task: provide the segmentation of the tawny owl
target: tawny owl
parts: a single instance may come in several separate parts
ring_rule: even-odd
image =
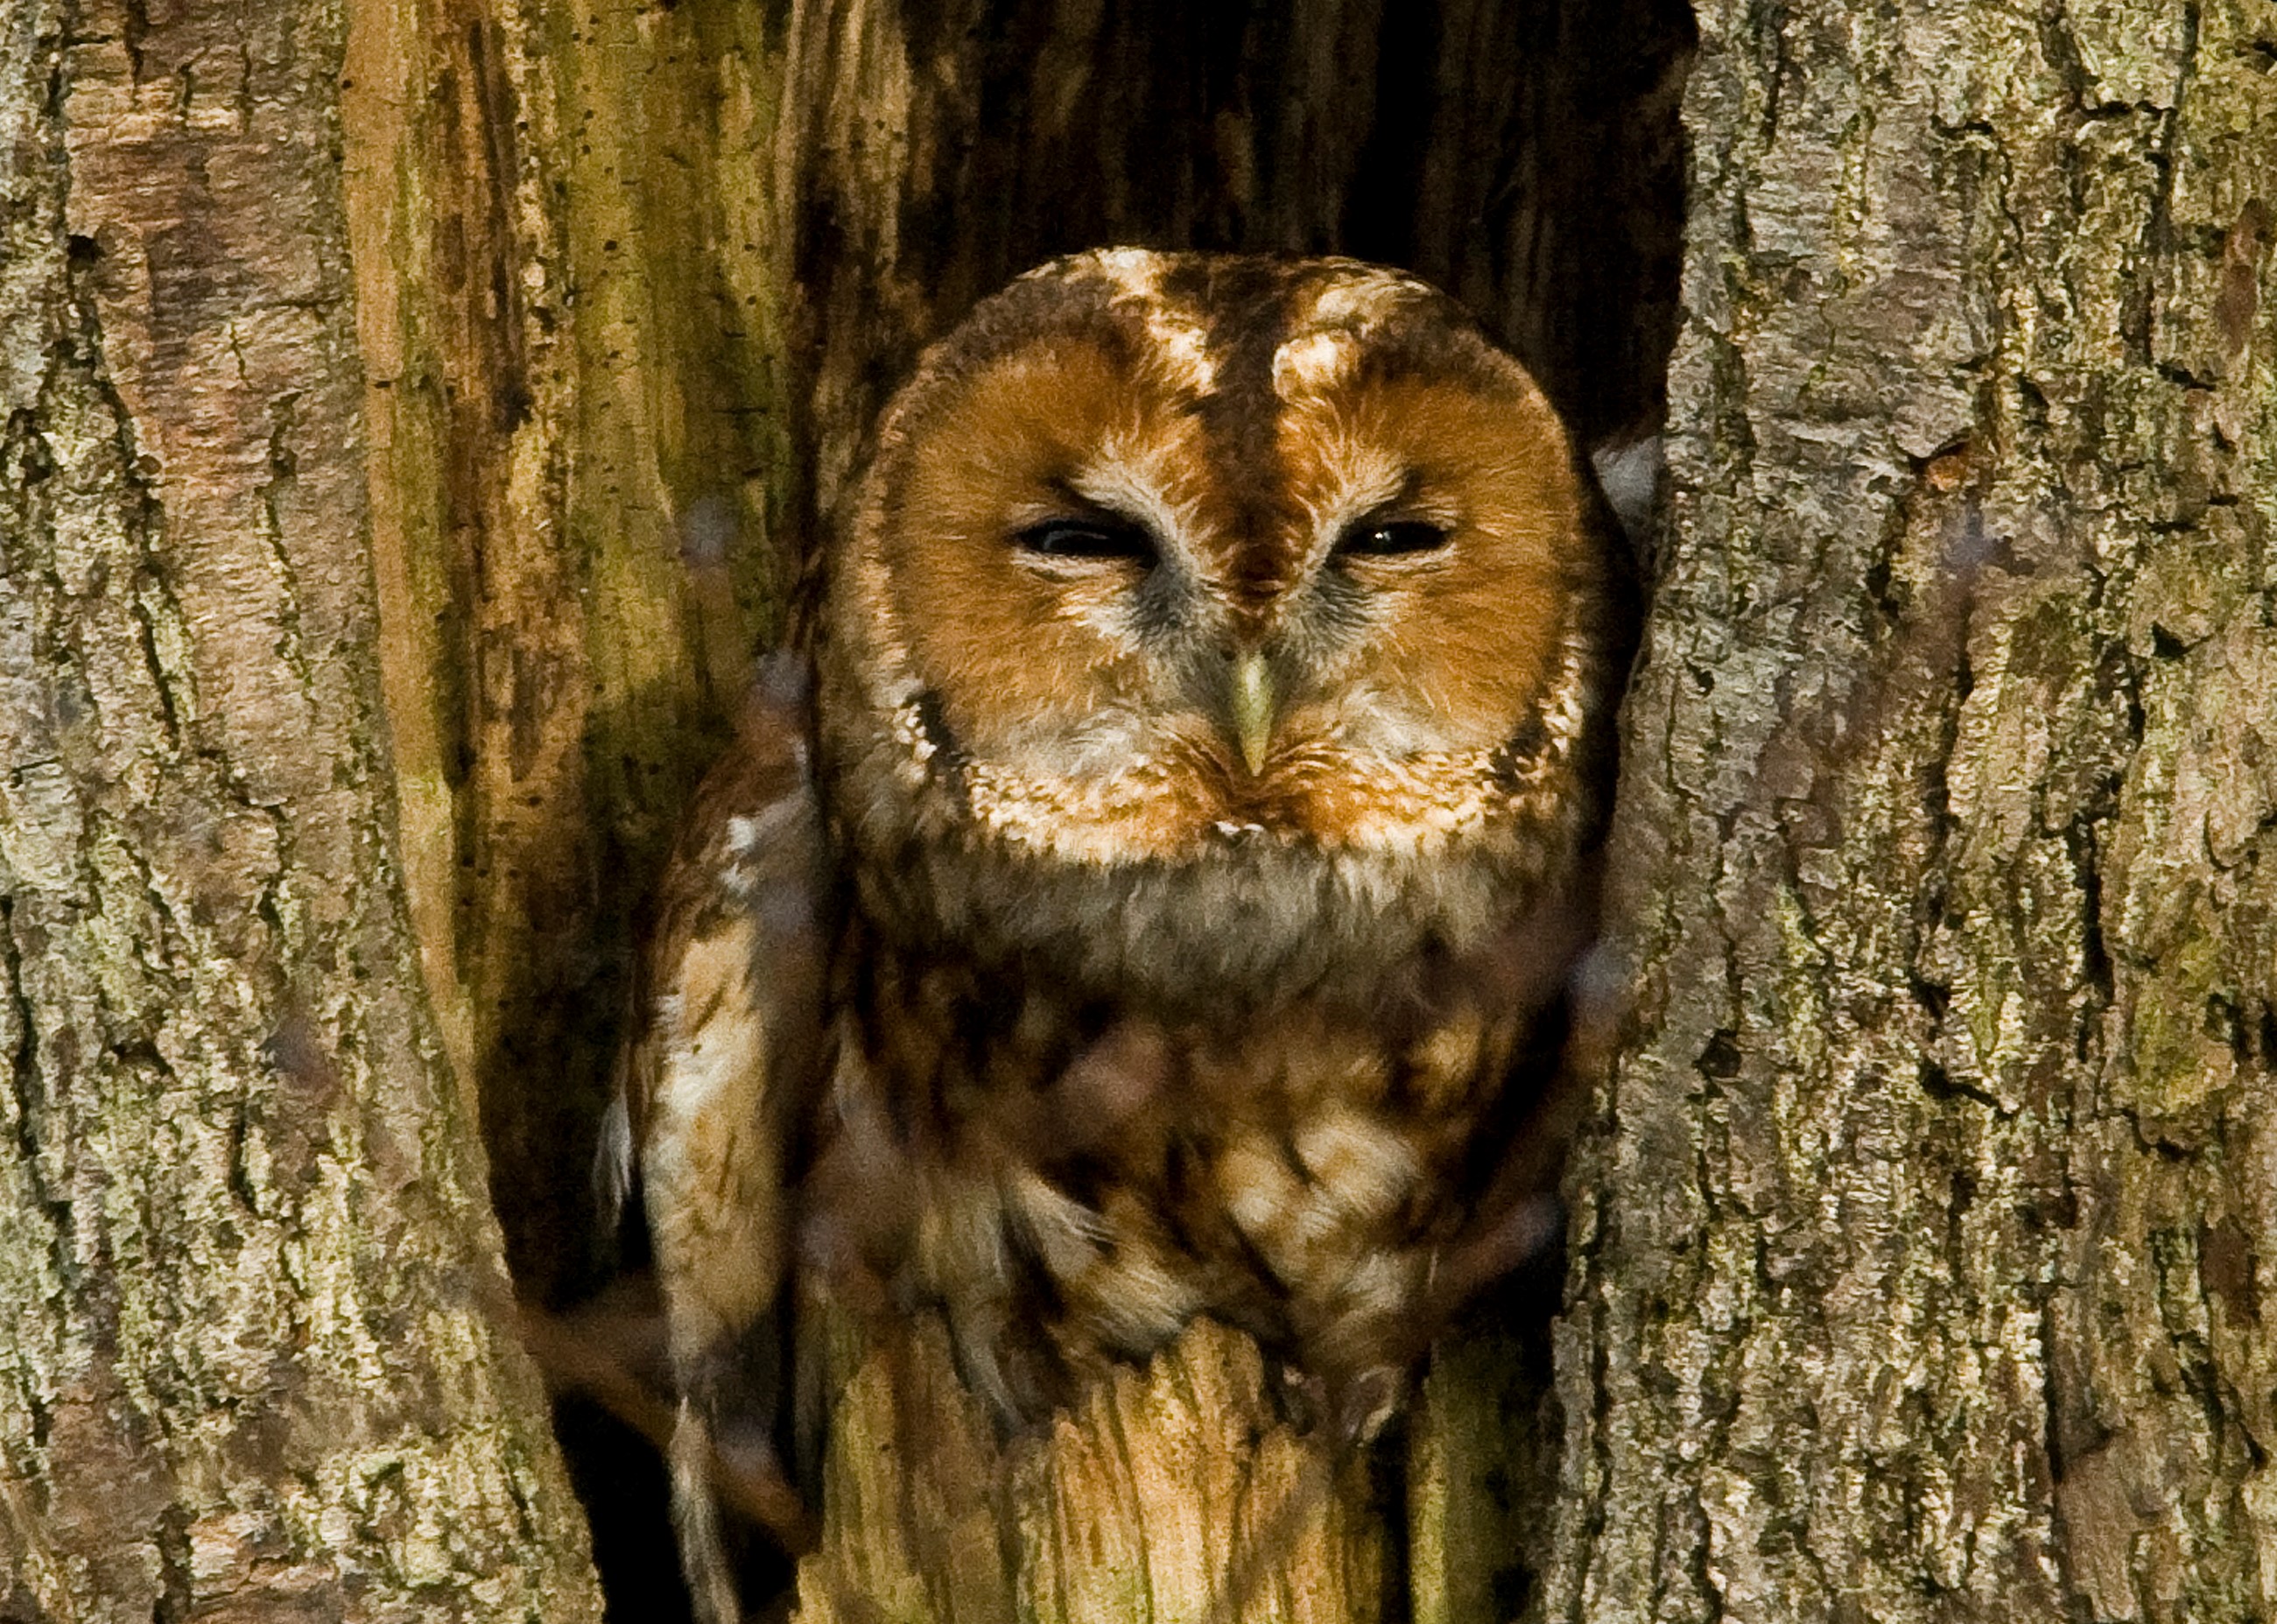
[[[761,1331],[790,1276],[945,1316],[966,1376],[1011,1426],[1045,1413],[1104,1361],[1144,1357],[1201,1314],[1243,1326],[1314,1379],[1347,1426],[1397,1391],[1437,1257],[1463,1232],[1525,1112],[1514,1073],[1544,993],[1508,964],[1557,923],[1606,810],[1611,728],[1634,626],[1626,558],[1589,473],[1540,390],[1451,300],[1405,274],[1359,263],[1110,250],[1055,262],[997,293],[933,349],[887,410],[826,550],[811,692],[778,660],[736,747],[707,785],[665,888],[626,1094],[682,1397],[676,1495],[700,1612],[732,1616],[702,1477],[712,1432],[773,1383],[776,1341]]]

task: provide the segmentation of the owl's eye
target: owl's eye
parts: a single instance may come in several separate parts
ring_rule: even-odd
[[[1449,530],[1420,519],[1387,522],[1365,521],[1347,530],[1339,539],[1335,549],[1339,555],[1379,557],[1409,555],[1431,552],[1443,547],[1450,538]]]
[[[1102,515],[1085,518],[1055,518],[1043,521],[1017,532],[1013,539],[1023,551],[1047,557],[1076,560],[1118,560],[1151,565],[1156,559],[1156,550],[1143,527]]]

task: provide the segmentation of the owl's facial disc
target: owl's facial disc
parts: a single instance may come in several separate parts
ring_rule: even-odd
[[[952,793],[978,827],[1025,848],[1097,862],[1192,860],[1239,832],[1313,848],[1437,850],[1497,813],[1499,756],[1538,707],[1565,635],[1573,568],[1592,566],[1574,464],[1561,429],[1521,370],[1474,340],[1454,359],[1402,354],[1397,318],[1413,286],[1397,284],[1372,329],[1349,288],[1291,289],[1287,324],[1263,349],[1199,305],[1133,332],[1110,304],[1097,323],[1009,345],[945,378],[883,463],[862,576],[899,654],[895,709],[918,705],[931,720],[916,736],[956,772]],[[1211,335],[1200,350],[1158,347],[1163,326]]]
[[[1491,912],[1480,897],[1561,858],[1591,813],[1550,807],[1625,649],[1606,629],[1613,570],[1595,503],[1561,426],[1529,378],[1440,296],[1405,278],[1339,262],[1282,263],[1116,253],[1064,262],[998,294],[939,348],[889,413],[831,564],[821,720],[835,795],[852,835],[876,851],[948,849],[1019,869],[1012,894],[1102,876],[1208,873],[1232,886],[1328,887],[1361,910]],[[1484,875],[1462,909],[1405,896],[1420,863],[1444,879],[1451,863]],[[1297,908],[1283,931],[1314,929]]]

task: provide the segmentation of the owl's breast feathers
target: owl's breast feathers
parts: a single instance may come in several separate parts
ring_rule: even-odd
[[[1184,1008],[1105,996],[1036,960],[995,964],[956,941],[919,942],[880,925],[835,879],[798,706],[780,698],[755,705],[734,748],[705,784],[662,894],[640,1032],[626,1073],[651,1228],[682,1365],[698,1367],[761,1320],[794,1269],[857,1307],[939,1306],[949,1317],[968,1375],[1009,1418],[1044,1414],[1104,1358],[1144,1356],[1205,1312],[1251,1330],[1332,1383],[1398,1371],[1421,1350],[1417,1316],[1441,1250],[1457,1239],[1525,1120],[1531,1096],[1504,1087],[1586,926],[1586,900],[1556,892],[1465,957],[1434,949],[1384,969],[1363,996],[1338,987],[1277,1001]]]
[[[1390,977],[1371,1001],[1304,997],[1232,1018],[1180,1018],[1086,997],[1046,975],[1006,979],[971,962],[901,949],[857,926],[849,936],[831,1118],[809,1186],[809,1246],[831,1274],[946,1309],[969,1375],[1008,1414],[1033,1416],[1060,1402],[1107,1357],[1142,1358],[1203,1313],[1245,1328],[1333,1386],[1370,1375],[1387,1379],[1418,1357],[1429,1333],[1432,1274],[1443,1248],[1461,1243],[1536,1101],[1534,1090],[1509,1087],[1521,1049],[1556,1040],[1538,1025],[1564,968],[1552,938],[1571,949],[1576,919],[1515,921],[1509,937],[1465,964],[1434,955]]]

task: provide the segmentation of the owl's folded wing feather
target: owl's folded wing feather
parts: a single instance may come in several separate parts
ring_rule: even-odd
[[[661,888],[653,930],[637,971],[634,1028],[621,1071],[621,1141],[628,1175],[636,1163],[671,1325],[673,1352],[684,1384],[765,1313],[780,1288],[790,1228],[784,1188],[786,1152],[822,1059],[830,864],[809,761],[804,688],[792,666],[773,665],[760,681],[732,748],[704,783]]]

